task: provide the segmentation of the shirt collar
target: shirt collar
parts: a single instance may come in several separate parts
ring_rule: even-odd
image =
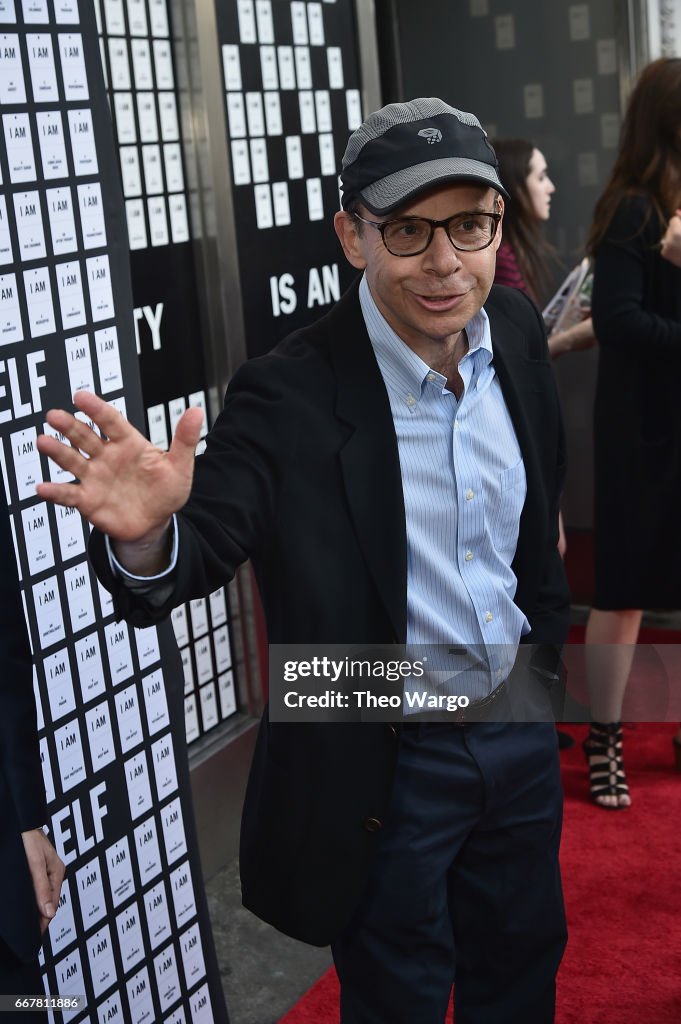
[[[446,377],[429,367],[399,336],[388,323],[377,307],[364,273],[359,287],[359,299],[367,331],[380,369],[386,383],[397,390],[399,394],[419,399],[424,384],[432,382],[444,388]],[[489,320],[485,311],[481,309],[466,325],[469,349],[462,362],[469,359],[476,364],[479,371],[492,361],[492,347]]]

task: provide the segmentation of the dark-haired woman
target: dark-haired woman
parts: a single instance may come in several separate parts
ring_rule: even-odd
[[[493,145],[499,162],[500,176],[510,196],[504,212],[502,241],[497,254],[495,283],[518,288],[526,293],[541,307],[549,300],[552,287],[552,271],[556,266],[556,252],[544,236],[544,225],[550,215],[551,196],[555,191],[543,153],[528,140],[520,138],[495,139]],[[551,355],[556,357],[565,353],[591,347],[595,341],[590,318],[570,328],[550,335],[548,342]]]
[[[589,763],[591,797],[601,806],[612,809],[630,806],[622,755],[621,709],[644,608],[673,609],[681,608],[681,417],[678,392],[681,373],[681,270],[660,256],[660,243],[671,215],[681,204],[681,59],[661,58],[643,69],[630,98],[623,123],[617,160],[595,209],[588,245],[595,262],[592,313],[600,348],[594,415],[595,473],[595,555],[596,591],[586,633],[592,724],[585,750]]]

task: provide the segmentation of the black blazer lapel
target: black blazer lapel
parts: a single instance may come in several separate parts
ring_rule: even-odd
[[[535,399],[532,394],[545,388],[546,373],[552,373],[551,365],[542,360],[532,360],[526,355],[527,344],[520,330],[504,317],[497,317],[492,309],[487,308],[491,326],[494,365],[522,454],[527,480],[527,495],[520,521],[518,542],[512,566],[519,583],[515,599],[520,608],[526,608],[531,590],[534,585],[532,567],[537,550],[545,551],[548,516],[547,500],[534,432],[542,429],[537,417],[532,416]]]
[[[355,284],[325,321],[328,350],[337,380],[336,416],[349,427],[348,437],[340,452],[342,472],[350,512],[362,551],[371,575],[391,621],[396,640],[406,643],[407,583],[406,526],[397,441],[387,393],[366,331]]]

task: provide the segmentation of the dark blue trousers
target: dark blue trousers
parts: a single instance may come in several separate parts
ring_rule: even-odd
[[[37,954],[34,962],[24,963],[0,938],[0,992],[4,995],[23,996],[41,996],[45,995]],[[10,1010],[0,1013],[0,1023],[5,1024],[48,1024],[48,1015],[46,1011]]]
[[[556,974],[567,938],[558,859],[563,804],[554,724],[515,724],[484,722],[464,726],[448,723],[407,725],[403,730],[398,768],[390,812],[364,898],[350,926],[332,948],[341,984],[341,1024],[443,1024],[453,983],[456,1024],[549,1024],[554,1020]]]

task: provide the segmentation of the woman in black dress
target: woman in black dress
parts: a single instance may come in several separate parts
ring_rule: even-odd
[[[670,217],[681,204],[681,59],[661,58],[644,68],[632,93],[622,127],[620,149],[609,180],[595,208],[588,246],[595,263],[592,314],[600,349],[594,416],[595,470],[595,553],[596,593],[586,632],[588,670],[593,722],[585,749],[589,764],[591,797],[604,808],[629,807],[630,800],[622,758],[621,707],[644,608],[681,609],[681,363],[681,270],[660,256],[660,243]]]

